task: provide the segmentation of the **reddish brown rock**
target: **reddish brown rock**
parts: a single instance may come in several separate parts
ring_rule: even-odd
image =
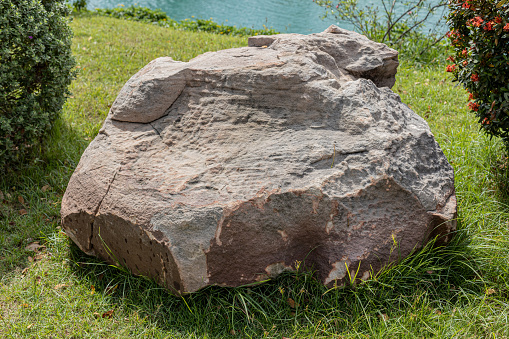
[[[134,273],[153,278],[176,293],[192,292],[209,285],[237,286],[265,279],[295,268],[296,261],[314,269],[325,285],[342,284],[348,277],[347,268],[362,278],[420,247],[431,237],[439,234],[445,242],[455,228],[456,206],[453,171],[435,140],[426,122],[409,109],[388,87],[394,85],[398,52],[360,36],[333,26],[323,33],[306,36],[294,34],[250,38],[249,47],[206,53],[186,63],[160,58],[153,61],[129,80],[120,93],[100,132],[85,152],[70,181],[62,203],[62,217],[64,230],[84,252],[126,267]]]

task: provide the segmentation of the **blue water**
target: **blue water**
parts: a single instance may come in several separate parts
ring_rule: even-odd
[[[306,34],[320,32],[326,29],[329,25],[334,24],[347,29],[353,29],[350,25],[344,22],[338,23],[334,18],[320,19],[325,13],[325,9],[317,5],[311,0],[88,0],[88,8],[113,8],[121,4],[125,6],[136,5],[148,7],[152,9],[161,9],[174,19],[179,20],[190,18],[212,19],[216,22],[239,27],[246,27],[260,29],[264,26],[285,33],[297,33]]]

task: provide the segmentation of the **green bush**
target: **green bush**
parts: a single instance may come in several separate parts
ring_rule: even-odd
[[[509,6],[509,2],[505,0],[482,0],[456,1],[449,3],[450,13],[448,19],[450,28],[449,37],[456,53],[447,59],[454,62],[447,66],[447,71],[453,73],[456,81],[460,82],[469,93],[469,107],[476,115],[483,130],[490,135],[501,137],[509,147]]]
[[[64,0],[10,0],[0,2],[0,172],[13,167],[26,155],[29,150],[40,144],[44,134],[48,132],[60,112],[68,94],[68,87],[74,76],[75,61],[71,53],[72,30],[67,26],[66,16],[69,10]]]

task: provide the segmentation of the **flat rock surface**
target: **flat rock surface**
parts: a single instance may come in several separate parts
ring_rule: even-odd
[[[289,34],[251,37],[248,47],[206,53],[184,63],[165,57],[154,60],[132,77],[121,90],[100,132],[84,153],[70,181],[62,202],[62,217],[64,230],[84,252],[127,267],[134,273],[151,277],[175,293],[193,292],[207,285],[237,286],[263,280],[295,267],[297,261],[313,269],[325,285],[340,284],[348,278],[347,269],[364,279],[387,264],[407,255],[437,234],[446,242],[455,228],[456,205],[453,170],[435,140],[426,122],[406,106],[390,88],[394,84],[397,65],[397,52],[355,33],[332,26],[323,33],[308,35]]]

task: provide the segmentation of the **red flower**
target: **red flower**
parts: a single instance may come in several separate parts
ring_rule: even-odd
[[[479,105],[478,104],[473,102],[469,102],[468,105],[469,108],[473,111],[478,111],[479,107]]]
[[[479,81],[479,77],[478,74],[472,74],[471,79],[474,83],[475,82]]]
[[[471,93],[469,93],[469,99],[468,97],[469,102],[471,100],[473,100],[473,94]]]
[[[468,4],[468,2],[465,2],[462,6],[462,8],[469,9],[472,7],[470,6],[472,5]]]
[[[463,60],[463,64],[462,62],[463,66],[467,66],[468,62],[465,60],[464,62]]]
[[[495,19],[495,22],[498,23],[502,23],[502,18],[499,16],[498,15]]]
[[[455,60],[454,56],[449,56],[446,60],[454,62]]]
[[[447,31],[446,36],[450,38],[450,37],[455,36],[459,37],[460,35],[460,33],[454,30],[452,30],[448,32]]]
[[[447,65],[446,70],[447,72],[451,72],[455,71],[456,67],[456,65],[454,64],[452,65]]]
[[[484,30],[489,31],[491,31],[493,29],[492,25],[493,27],[493,22],[486,22],[485,27],[484,25]]]
[[[484,124],[489,125],[490,123],[490,121],[486,116],[482,122],[482,124]]]
[[[509,22],[508,24],[507,22],[503,28],[504,31],[509,31]]]
[[[476,27],[480,27],[484,21],[481,17],[478,16],[474,18],[468,21],[467,20],[467,25],[472,25]]]
[[[465,49],[462,51],[462,55],[465,56],[468,54],[468,53],[467,49]]]

